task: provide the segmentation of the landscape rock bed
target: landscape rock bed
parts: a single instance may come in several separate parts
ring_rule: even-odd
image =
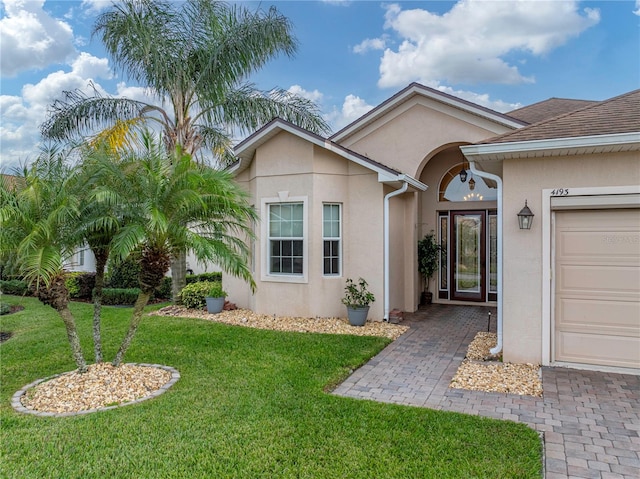
[[[526,363],[522,364],[517,364],[497,362],[497,358],[491,355],[489,350],[496,345],[497,338],[495,333],[479,332],[469,346],[467,355],[454,376],[450,384],[451,388],[534,396],[541,397],[543,392],[539,365]]]
[[[102,408],[121,405],[157,395],[160,390],[168,388],[168,383],[173,379],[177,379],[168,368],[155,365],[144,365],[124,364],[116,368],[109,363],[90,364],[86,373],[75,371],[64,373],[26,388],[18,392],[20,404],[29,412],[29,410],[56,414],[96,410]]]
[[[346,318],[310,318],[263,315],[244,309],[239,309],[212,314],[202,310],[189,309],[179,306],[168,306],[150,314],[165,316],[170,316],[194,318],[199,318],[211,321],[260,329],[295,332],[337,334],[345,334],[363,336],[376,336],[385,337],[395,340],[410,327],[378,321],[367,321],[364,326],[351,326]]]

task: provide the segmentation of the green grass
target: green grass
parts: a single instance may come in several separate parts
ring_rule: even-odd
[[[326,385],[336,382],[383,348],[389,341],[379,338],[272,332],[217,324],[200,320],[159,317],[146,317],[125,361],[167,364],[180,370],[181,378],[166,394],[136,405],[70,418],[42,418],[16,413],[9,404],[13,393],[33,380],[74,369],[62,322],[52,310],[33,299],[4,296],[3,301],[26,306],[24,311],[0,317],[0,330],[11,330],[15,336],[0,346],[0,478],[404,478],[532,478],[541,477],[541,445],[537,434],[525,425],[459,414],[338,397],[322,392]],[[104,309],[105,357],[112,358],[128,322],[131,309],[108,307]],[[85,351],[89,357],[91,305],[74,303],[72,309],[78,320]]]

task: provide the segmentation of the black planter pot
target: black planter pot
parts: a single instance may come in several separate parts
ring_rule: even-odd
[[[432,304],[433,294],[432,292],[422,292],[421,295],[421,300],[420,304],[423,305],[427,305]]]

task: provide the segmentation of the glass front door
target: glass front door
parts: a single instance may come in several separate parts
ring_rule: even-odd
[[[486,266],[485,233],[486,211],[465,211],[463,212],[451,212],[450,253],[451,266],[450,271],[450,299],[457,300],[486,301]]]

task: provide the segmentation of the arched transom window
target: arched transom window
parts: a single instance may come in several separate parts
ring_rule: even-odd
[[[483,178],[475,175],[466,166],[467,174],[466,182],[462,182],[459,175],[464,164],[460,163],[451,168],[443,177],[440,183],[439,192],[439,201],[442,202],[450,201],[454,202],[487,201],[493,201],[497,200],[497,185],[495,181]]]

